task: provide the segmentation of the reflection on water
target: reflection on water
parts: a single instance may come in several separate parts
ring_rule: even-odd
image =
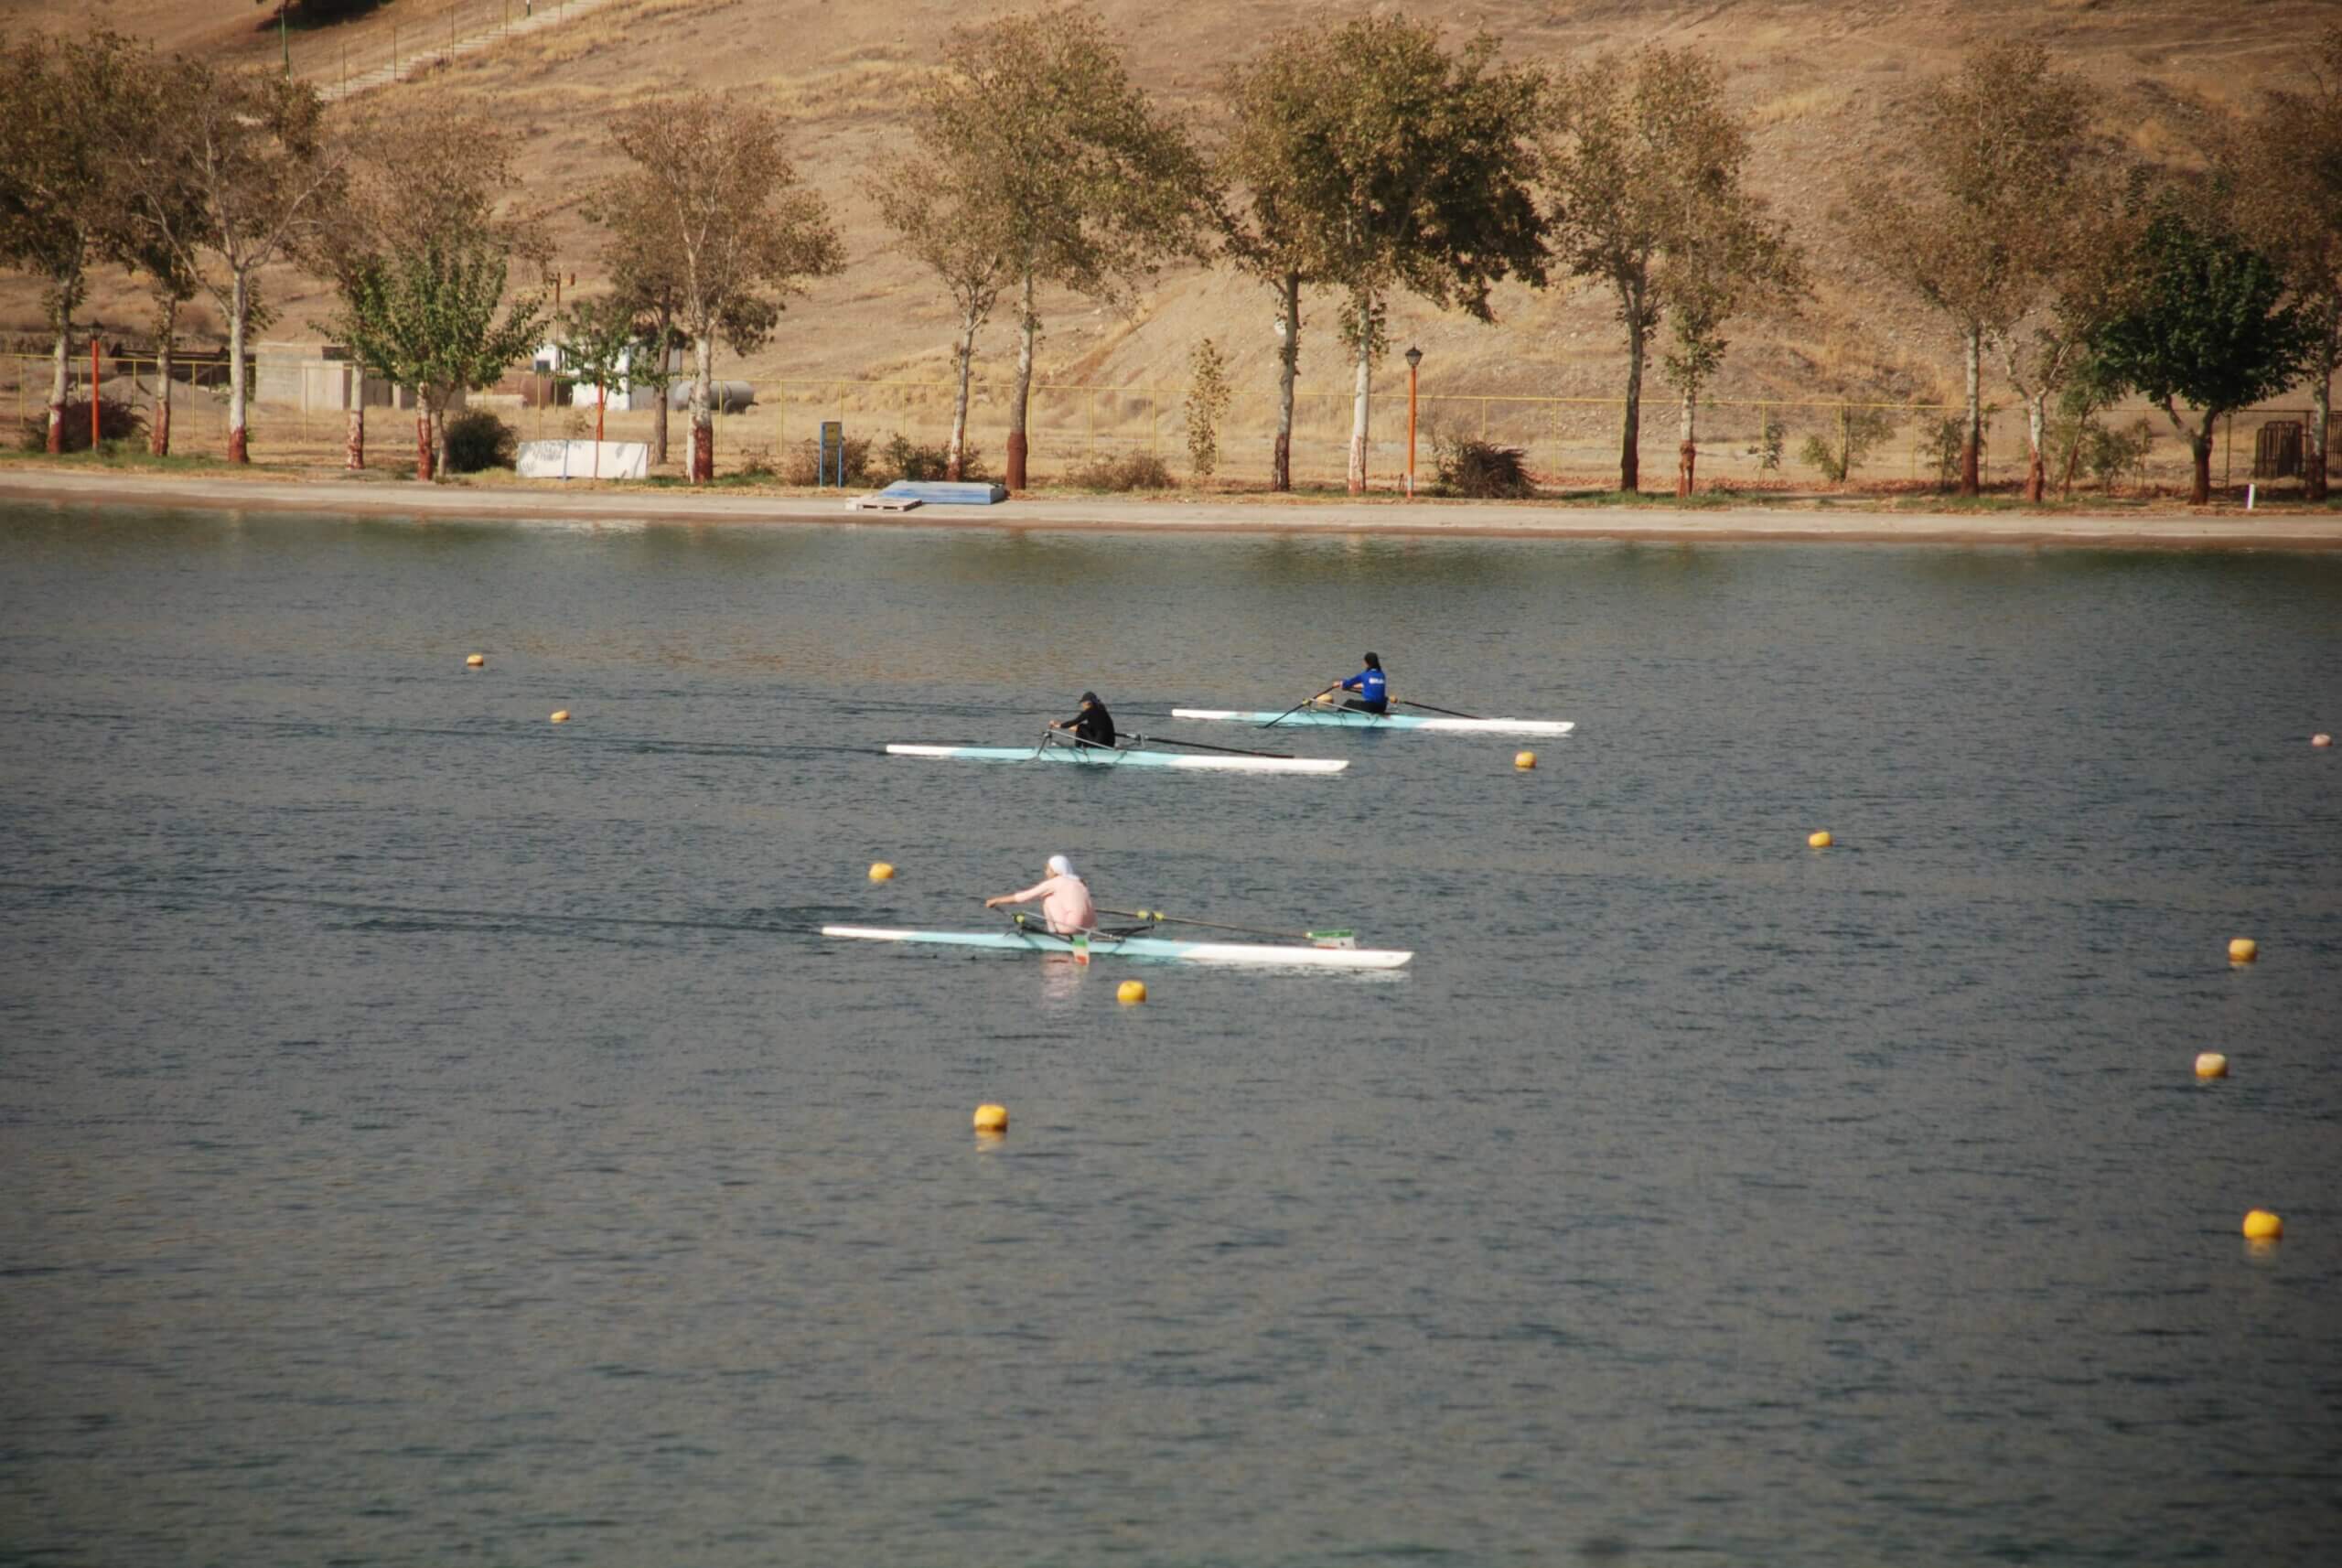
[[[2342,1175],[2335,756],[2342,562],[2283,557],[431,523],[22,508],[0,517],[0,1562],[2321,1562],[2342,1519],[2334,1192]],[[1174,705],[1283,706],[1374,647],[1403,697],[1578,721],[1520,774],[1512,740],[1312,732],[1291,748],[1354,759],[1336,779],[1033,768],[889,760],[885,742],[1013,739],[1090,687],[1152,730]],[[1278,974],[822,941],[827,921],[983,929],[976,902],[1064,850],[1112,908],[1165,907],[1278,929],[1337,924],[1420,954],[1403,975]],[[2257,1204],[2286,1216],[2284,1242],[2245,1243],[2238,1219]],[[970,1137],[973,1106],[1009,1106],[1005,1138]],[[2202,1048],[2230,1055],[2230,1079],[2193,1079]]]

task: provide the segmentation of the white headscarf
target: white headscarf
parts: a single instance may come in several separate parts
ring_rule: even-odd
[[[1074,875],[1074,866],[1067,856],[1060,854],[1051,855],[1047,862],[1047,868],[1053,875],[1069,876]]]

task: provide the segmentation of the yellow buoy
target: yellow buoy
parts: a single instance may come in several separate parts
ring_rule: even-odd
[[[872,863],[868,870],[868,878],[874,882],[884,882],[893,878],[896,869],[891,864],[882,861]]]
[[[2228,950],[2230,961],[2235,963],[2251,963],[2257,960],[2257,940],[2248,938],[2235,938],[2229,942]]]
[[[977,1106],[973,1118],[973,1126],[978,1132],[1004,1133],[1008,1125],[1008,1113],[1004,1105],[986,1103]]]
[[[1143,1003],[1148,998],[1145,984],[1139,980],[1132,979],[1121,983],[1117,990],[1117,1001],[1125,1004],[1133,1004]]]
[[[555,710],[550,716],[550,723],[560,724],[569,722],[571,715],[567,709]]]
[[[474,653],[467,656],[466,662],[467,667],[474,668],[485,667],[486,660],[484,655],[478,653]]]
[[[2247,1213],[2242,1223],[2242,1234],[2250,1240],[2267,1240],[2281,1239],[2284,1229],[2281,1219],[2275,1212],[2256,1208]]]
[[[2332,737],[2330,734],[2319,733],[2312,737],[2311,743],[2314,747],[2322,748],[2329,747],[2332,744]]]
[[[2196,1058],[2195,1073],[2200,1079],[2217,1079],[2228,1076],[2229,1067],[2228,1059],[2223,1054],[2216,1052],[2203,1052]]]
[[[1810,847],[1818,849],[1831,847],[1834,841],[1832,833],[1827,831],[1818,831],[1810,834],[1807,842]]]
[[[1515,768],[1524,770],[1533,769],[1537,765],[1537,756],[1533,750],[1523,750],[1517,753],[1514,761]]]

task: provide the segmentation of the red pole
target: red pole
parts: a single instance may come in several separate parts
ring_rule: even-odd
[[[91,341],[91,446],[93,454],[97,451],[100,440],[100,415],[98,388],[100,371],[100,343],[93,331]]]

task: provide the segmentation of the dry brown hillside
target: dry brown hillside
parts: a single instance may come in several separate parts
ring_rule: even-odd
[[[2241,106],[2295,70],[2297,41],[2337,16],[2332,0],[2267,0],[2206,6],[2190,0],[1490,0],[1440,11],[1456,36],[1486,27],[1514,59],[1551,63],[1654,41],[1700,46],[1730,66],[1735,97],[1756,131],[1756,179],[1812,252],[1821,295],[1798,320],[1746,327],[1717,396],[1932,398],[1952,391],[1949,338],[1859,277],[1836,244],[1829,217],[1848,171],[1896,157],[1898,113],[1969,46],[1993,38],[2037,38],[2108,92],[2107,134],[2139,153],[2183,164],[2193,156],[2188,118],[2195,105]],[[767,94],[794,119],[800,168],[838,211],[853,263],[792,308],[787,328],[752,360],[722,371],[753,379],[940,375],[949,332],[944,299],[918,270],[893,253],[858,181],[871,156],[899,134],[896,104],[951,24],[1014,7],[906,0],[609,0],[599,7],[377,91],[414,96],[457,92],[485,101],[515,138],[534,194],[553,200],[564,266],[589,288],[597,275],[596,237],[575,214],[575,195],[613,165],[597,123],[611,107],[693,87]],[[1229,350],[1240,386],[1273,379],[1269,296],[1230,273],[1188,268],[1168,274],[1124,316],[1069,297],[1048,305],[1046,377],[1118,385],[1180,383],[1191,344],[1211,334]],[[1494,328],[1399,304],[1393,330],[1425,349],[1424,389],[1565,396],[1608,396],[1619,378],[1619,346],[1604,297],[1583,285],[1502,292]],[[1222,0],[1101,0],[1141,81],[1212,134],[1215,91],[1224,70],[1302,12]],[[279,46],[266,10],[212,0],[91,0],[72,10],[173,48],[273,60]],[[295,65],[329,82],[342,56],[380,51],[394,25],[409,41],[448,30],[446,5],[393,0],[355,19],[295,36]],[[313,282],[279,279],[277,338],[307,336],[326,303]],[[1343,386],[1326,334],[1305,340],[1305,389],[1332,394]],[[134,328],[143,314],[134,295],[109,278],[91,303],[108,327]],[[0,293],[0,324],[32,327],[31,291],[14,279]],[[57,7],[0,0],[0,23],[57,27]],[[459,21],[493,17],[505,0],[460,0]],[[996,323],[985,349],[1004,351],[1009,332]],[[1369,8],[1334,4],[1335,18]]]

